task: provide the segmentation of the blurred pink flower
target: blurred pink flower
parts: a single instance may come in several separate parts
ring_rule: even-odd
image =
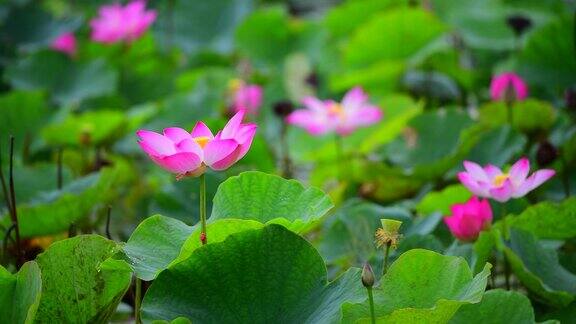
[[[493,165],[488,165],[483,168],[474,162],[464,161],[465,172],[458,173],[458,177],[461,183],[465,186],[475,195],[480,197],[491,198],[500,202],[505,202],[512,198],[518,198],[525,195],[555,175],[555,170],[547,169],[538,170],[528,177],[530,169],[530,163],[528,159],[524,157],[517,161],[510,169],[508,173],[504,173],[501,169]]]
[[[208,127],[202,122],[198,122],[190,133],[181,128],[175,127],[166,128],[162,134],[146,130],[139,130],[137,134],[139,138],[138,142],[144,152],[159,166],[177,175],[177,179],[186,176],[199,176],[205,172],[206,167],[216,170],[223,170],[228,168],[246,155],[254,137],[257,128],[256,124],[241,124],[246,111],[242,110],[235,114],[221,131],[214,136]]]
[[[100,7],[99,12],[99,16],[90,21],[90,25],[92,29],[91,37],[93,41],[110,44],[121,41],[125,41],[129,42],[138,39],[156,19],[156,10],[150,10],[146,11],[144,0],[135,0],[124,6],[117,3]]]
[[[528,89],[526,84],[522,78],[516,74],[509,72],[507,72],[494,76],[491,82],[490,91],[491,97],[493,101],[506,100],[507,92],[510,91],[515,95],[514,99],[518,101],[524,100],[528,95]]]
[[[247,84],[240,80],[232,80],[230,86],[232,94],[231,93],[232,100],[231,109],[235,112],[242,110],[246,110],[250,114],[257,114],[260,107],[262,103],[263,91],[261,87],[257,85]]]
[[[323,101],[314,97],[307,97],[302,100],[307,109],[296,110],[286,117],[286,122],[293,125],[306,129],[311,135],[320,135],[334,131],[341,135],[347,135],[354,131],[357,127],[367,126],[376,123],[381,120],[383,113],[378,107],[371,105],[368,101],[368,97],[360,87],[356,87],[346,93],[341,103],[328,100]]]
[[[449,216],[444,218],[444,221],[453,235],[458,239],[462,241],[472,241],[476,240],[480,232],[490,227],[493,217],[491,207],[487,199],[481,200],[474,196],[465,203],[452,205],[451,208],[452,214]]]
[[[76,53],[76,39],[73,33],[64,33],[53,40],[50,46],[54,50],[62,52],[70,56],[74,56]]]

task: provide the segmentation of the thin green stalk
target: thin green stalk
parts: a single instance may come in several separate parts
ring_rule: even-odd
[[[17,213],[17,207],[15,194],[13,170],[14,166],[14,137],[10,135],[10,150],[9,173],[9,190],[10,194],[12,211],[11,216],[12,224],[14,225],[14,229],[16,241],[17,267],[18,269],[24,263],[23,254],[21,248],[21,244],[19,226],[18,218]]]
[[[206,183],[205,174],[200,175],[200,210],[201,232],[201,241],[203,245],[207,243],[206,226]]]
[[[513,127],[513,103],[509,100],[506,101],[507,115],[507,120],[510,127]]]
[[[386,245],[384,257],[383,266],[383,275],[385,275],[387,271],[388,263],[389,252],[391,247],[391,243],[389,241]]]
[[[140,279],[136,277],[135,282],[135,301],[134,306],[135,318],[135,322],[136,324],[140,324],[141,322],[140,316],[141,300],[141,290],[142,290],[141,286],[142,284]]]
[[[371,323],[374,324],[376,323],[376,318],[375,314],[374,301],[372,289],[372,287],[366,287],[367,291],[368,291],[368,295],[370,307],[371,319]]]
[[[342,136],[341,136],[337,134],[335,137],[336,153],[336,157],[337,161],[336,162],[338,170],[338,178],[339,180],[343,180],[344,176],[344,171],[345,167],[343,164],[345,163],[344,158],[343,141]]]
[[[505,284],[506,290],[510,290],[510,279],[511,271],[509,261],[504,251],[502,252],[504,267]],[[502,221],[503,229],[504,233],[503,234],[506,241],[509,239],[509,231],[506,218],[507,214],[506,205],[502,203],[502,216],[503,214]]]

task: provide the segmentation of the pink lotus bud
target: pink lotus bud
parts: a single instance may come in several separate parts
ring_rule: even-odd
[[[480,200],[476,197],[473,197],[465,203],[461,204],[455,204],[451,206],[452,215],[444,218],[444,221],[453,235],[461,241],[472,241],[476,240],[480,232],[490,227],[493,217],[491,207],[487,199]]]
[[[221,132],[214,136],[208,127],[202,122],[198,122],[190,133],[183,129],[176,127],[166,128],[162,134],[140,129],[137,134],[140,139],[138,143],[141,147],[156,164],[169,171],[176,174],[178,178],[189,176],[199,176],[205,172],[206,167],[216,170],[225,170],[242,158],[247,152],[250,147],[257,128],[255,124],[241,124],[245,112],[241,111],[233,116]]]
[[[246,84],[242,81],[238,80],[233,80],[230,85],[232,93],[232,100],[231,109],[235,112],[242,110],[246,110],[250,114],[257,114],[259,109],[262,104],[263,91],[261,87],[257,85]]]
[[[90,21],[90,25],[92,29],[91,37],[93,41],[110,44],[121,41],[129,42],[140,38],[143,34],[156,19],[156,10],[150,10],[146,11],[145,5],[145,1],[141,0],[135,0],[124,6],[117,4],[108,5],[100,7],[99,12],[99,16]]]
[[[70,56],[75,56],[77,48],[76,47],[76,39],[73,33],[66,33],[59,36],[53,40],[50,46],[54,50],[62,52]]]
[[[528,89],[526,84],[523,79],[519,76],[513,73],[507,72],[508,73],[503,73],[496,76],[492,79],[490,87],[490,91],[491,97],[493,101],[506,100],[515,99],[513,100],[521,101],[525,99],[528,95]],[[513,94],[513,98],[508,98],[509,94]]]
[[[286,117],[286,122],[293,125],[306,129],[312,135],[319,136],[331,132],[335,132],[341,135],[347,135],[353,132],[356,128],[367,126],[379,122],[383,116],[382,112],[378,107],[371,105],[368,101],[368,97],[360,87],[356,87],[346,93],[341,103],[339,103],[329,100],[323,101],[317,98],[311,97],[305,97],[302,102],[307,109],[300,109],[293,112]]]
[[[509,172],[505,173],[499,168],[493,165],[488,165],[483,168],[474,162],[464,161],[465,172],[460,172],[458,175],[460,182],[470,190],[475,195],[485,198],[491,198],[500,202],[505,202],[512,198],[517,198],[522,197],[555,175],[555,171],[550,169],[545,169],[539,170],[528,176],[530,169],[530,163],[528,159],[524,157],[519,160],[510,168]]]

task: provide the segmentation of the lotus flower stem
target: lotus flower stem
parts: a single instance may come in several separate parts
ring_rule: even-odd
[[[17,267],[19,268],[23,263],[23,256],[21,252],[20,235],[17,213],[17,209],[14,186],[13,166],[14,154],[14,137],[10,135],[10,151],[9,174],[9,185],[11,204],[11,212],[12,222],[14,226],[15,235],[16,239]]]
[[[63,152],[63,148],[59,148],[57,154],[57,189],[60,190],[62,189],[63,183],[62,163]]]
[[[106,225],[105,230],[106,236],[108,239],[112,239],[111,236],[110,229],[111,211],[112,207],[109,205],[107,208],[107,212]]]
[[[0,181],[2,188],[4,197],[7,208],[11,216],[12,212],[11,202],[5,179],[3,172],[2,165],[1,146],[0,149]]]
[[[561,158],[561,159],[563,167],[562,176],[563,187],[565,195],[565,198],[567,199],[569,198],[571,194],[570,185],[570,178],[568,164],[563,154],[562,153]]]
[[[335,137],[336,155],[336,163],[338,170],[338,178],[343,181],[344,173],[344,168],[343,164],[344,160],[343,139],[342,136],[341,136],[337,134]]]
[[[206,228],[206,185],[205,174],[200,175],[200,210],[201,232],[201,241],[203,245],[207,243]]]
[[[141,300],[141,281],[139,278],[135,278],[135,297],[134,308],[135,322],[136,324],[140,324],[141,322],[140,316]]]
[[[290,156],[289,148],[287,138],[287,124],[282,122],[280,137],[281,142],[282,158],[283,173],[283,177],[287,178],[291,178],[292,176],[292,162]]]
[[[389,252],[391,247],[391,243],[389,241],[386,245],[384,256],[383,264],[383,268],[382,272],[384,276],[385,275],[387,271],[388,264]]]
[[[376,323],[375,309],[374,305],[374,301],[372,287],[367,287],[368,296],[370,308],[371,319],[371,323],[374,324]]]
[[[503,256],[505,283],[506,290],[510,290],[510,270],[511,272],[509,261],[507,257],[506,256],[505,252],[503,252]],[[503,233],[505,240],[509,240],[509,231],[506,218],[507,214],[506,205],[502,203],[502,216],[503,214],[502,221]]]

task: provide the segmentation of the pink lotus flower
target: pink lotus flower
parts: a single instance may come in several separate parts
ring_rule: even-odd
[[[177,175],[177,179],[186,176],[198,176],[204,173],[207,167],[216,170],[223,170],[228,168],[246,155],[254,137],[257,128],[256,124],[241,124],[245,111],[240,111],[233,116],[222,130],[214,136],[208,127],[202,122],[198,122],[190,133],[181,128],[175,127],[166,128],[162,134],[146,130],[139,130],[137,134],[140,140],[138,142],[141,147],[157,165]]]
[[[500,202],[505,202],[512,198],[518,198],[525,195],[555,175],[555,170],[547,169],[538,170],[528,177],[530,166],[530,161],[526,158],[520,158],[510,169],[508,173],[504,173],[501,169],[493,165],[488,165],[483,168],[474,162],[464,161],[465,172],[458,173],[458,177],[461,183],[469,189],[474,194],[480,197],[491,198]]]
[[[111,5],[102,6],[99,10],[99,16],[90,21],[90,25],[92,29],[91,39],[95,41],[108,44],[123,41],[129,42],[138,39],[156,19],[156,10],[151,10],[145,11],[145,0],[136,0],[129,3],[125,6],[116,3]]]
[[[53,40],[50,46],[54,50],[62,52],[70,56],[74,56],[76,53],[76,39],[73,33],[66,33],[59,36]]]
[[[520,101],[524,100],[527,97],[528,93],[527,85],[526,84],[521,77],[511,72],[506,72],[508,73],[503,73],[496,76],[492,79],[490,87],[490,91],[491,97],[493,101],[506,100],[507,94],[510,90],[515,96],[515,100]]]
[[[232,93],[231,95],[232,99],[231,109],[235,112],[242,110],[246,110],[250,114],[257,114],[260,107],[262,103],[263,91],[261,87],[257,85],[246,84],[246,83],[240,80],[232,80],[230,86]]]
[[[491,207],[487,199],[481,200],[474,196],[464,204],[455,204],[451,206],[452,215],[444,218],[444,221],[453,235],[461,241],[472,241],[476,240],[480,232],[489,228],[493,218]]]
[[[305,97],[302,102],[308,108],[294,111],[286,117],[286,122],[293,125],[306,129],[311,135],[320,135],[334,131],[341,135],[347,135],[354,131],[356,128],[373,124],[381,120],[383,114],[379,108],[368,103],[368,97],[360,87],[355,87],[346,94],[341,103],[328,100],[323,101],[313,97]]]

